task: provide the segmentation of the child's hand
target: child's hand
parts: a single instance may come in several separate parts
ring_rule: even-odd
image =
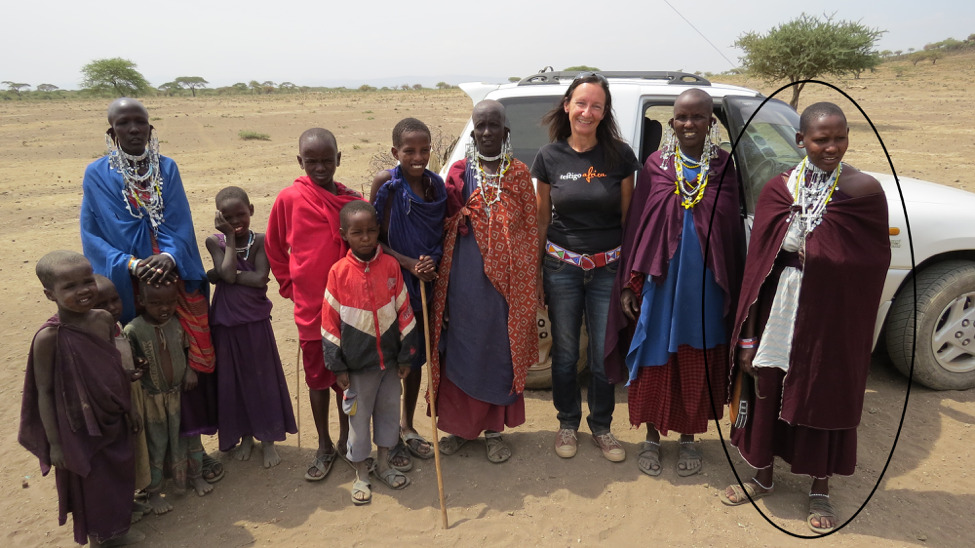
[[[53,445],[53,443],[50,447],[49,453],[51,461],[51,465],[58,468],[66,468],[66,463],[62,449],[60,445]]]
[[[437,266],[430,256],[421,256],[413,266],[413,272],[421,281],[428,282],[435,280],[438,277],[436,272]]]
[[[215,216],[215,220],[214,225],[216,229],[225,235],[229,237],[234,234],[234,229],[232,225],[225,219],[223,215],[220,211],[216,211]]]
[[[184,387],[186,391],[193,390],[197,386],[198,382],[198,377],[196,372],[191,368],[187,368],[186,371],[184,381]]]
[[[339,386],[342,390],[347,390],[350,385],[349,376],[348,372],[341,372],[336,374],[336,381]]]
[[[400,364],[398,368],[398,377],[401,379],[406,379],[409,374],[411,370],[411,364]]]

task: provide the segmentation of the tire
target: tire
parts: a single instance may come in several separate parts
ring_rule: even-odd
[[[975,387],[975,261],[948,261],[935,264],[920,272],[916,277],[917,297],[917,346],[912,378],[924,386],[937,390],[963,390]],[[914,342],[914,324],[915,308],[914,289],[909,279],[893,302],[887,322],[887,349],[894,366],[906,376],[910,374],[912,346]]]

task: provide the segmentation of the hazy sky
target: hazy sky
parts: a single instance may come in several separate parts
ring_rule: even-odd
[[[732,67],[662,0],[559,0],[552,2],[495,0],[491,1],[280,0],[221,2],[205,0],[168,0],[137,3],[96,0],[4,2],[0,79],[32,84],[51,83],[67,89],[78,87],[81,66],[93,59],[119,56],[133,61],[152,84],[157,86],[180,76],[203,76],[214,87],[255,79],[309,85],[397,76],[446,77],[457,74],[484,77],[526,76],[549,64],[558,69],[582,63],[606,70],[653,70],[722,71]],[[836,18],[854,20],[889,31],[879,43],[881,49],[905,49],[950,37],[962,40],[975,31],[975,3],[970,0],[942,0],[937,2],[844,0],[801,3],[786,1],[729,2],[712,0],[668,0],[735,64],[741,51],[731,47],[738,35],[749,30],[763,31],[806,12],[817,14],[836,12]]]

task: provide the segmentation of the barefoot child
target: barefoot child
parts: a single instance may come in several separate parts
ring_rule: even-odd
[[[401,380],[409,374],[411,362],[416,352],[414,319],[398,262],[378,248],[379,228],[374,207],[365,201],[353,201],[342,207],[340,235],[351,246],[348,254],[333,265],[328,275],[323,307],[321,332],[326,366],[336,374],[338,384],[344,389],[350,428],[347,456],[355,468],[357,476],[352,488],[352,501],[356,506],[371,502],[368,457],[371,451],[370,421],[378,450],[376,475],[392,489],[401,489],[409,485],[409,479],[389,464],[389,451],[399,440]]]
[[[339,237],[339,211],[349,201],[362,199],[360,194],[335,181],[333,177],[341,159],[334,136],[327,129],[315,128],[304,131],[299,140],[298,163],[307,174],[279,193],[271,210],[265,242],[265,249],[272,272],[280,286],[280,294],[294,302],[294,317],[296,322],[311,406],[319,439],[315,460],[304,475],[307,481],[322,481],[330,471],[337,455],[328,430],[329,389],[342,393],[335,381],[335,375],[325,367],[321,338],[322,306],[327,273],[334,263],[345,255],[349,246]],[[348,437],[348,419],[341,411],[341,399],[336,398],[339,415],[340,430],[338,445],[343,447]]]
[[[121,298],[113,282],[109,278],[95,273],[97,296],[94,308],[109,311],[116,323],[113,331],[115,345],[121,356],[123,369],[127,371],[132,382],[130,392],[133,411],[144,408],[142,384],[139,380],[144,372],[145,362],[141,361],[138,368],[135,363],[130,343],[123,333],[123,329],[119,320],[123,311],[123,306]],[[135,491],[142,491],[148,487],[151,481],[148,459],[148,451],[144,429],[140,428],[140,432],[132,434],[132,439],[135,461]],[[133,513],[149,513],[153,510],[140,502],[135,502],[133,506]],[[138,423],[141,427],[142,421],[140,416]]]
[[[59,525],[65,525],[68,512],[73,514],[74,541],[83,545],[90,540],[93,546],[119,546],[143,540],[144,534],[129,530],[135,478],[130,431],[138,431],[138,422],[130,412],[130,378],[122,368],[120,355],[113,342],[114,320],[109,312],[92,309],[98,294],[91,264],[82,255],[68,251],[54,251],[44,256],[36,265],[36,273],[42,284],[46,298],[57,303],[58,312],[43,325],[34,337],[27,364],[18,441],[39,459],[44,476],[54,467],[59,505]]]
[[[146,359],[148,371],[141,378],[145,408],[140,410],[143,417],[148,448],[151,482],[147,489],[149,496],[148,501],[157,515],[172,510],[172,506],[161,496],[162,482],[166,475],[170,475],[179,491],[192,486],[201,497],[214,488],[202,478],[203,446],[199,435],[185,437],[180,435],[182,404],[181,392],[194,389],[198,381],[196,372],[188,365],[189,339],[176,316],[178,291],[174,284],[156,286],[140,280],[138,302],[145,310],[122,330],[130,342],[135,359]]]
[[[210,326],[218,366],[219,438],[221,451],[233,450],[233,456],[239,460],[249,460],[255,437],[261,442],[264,468],[269,468],[282,462],[274,446],[275,441],[284,441],[287,433],[297,433],[294,414],[270,319],[272,304],[266,294],[270,268],[264,248],[265,236],[248,229],[254,209],[244,189],[233,186],[220,190],[216,197],[215,228],[220,232],[207,238],[206,245],[214,264],[211,280],[216,284],[209,314]]]
[[[419,284],[436,279],[436,270],[442,255],[442,240],[447,195],[443,180],[435,173],[426,168],[431,154],[431,133],[424,123],[414,118],[405,118],[393,128],[391,154],[400,162],[397,167],[377,173],[373,181],[370,199],[376,207],[381,229],[380,236],[384,251],[399,262],[410,299],[410,304],[415,316],[423,317]],[[407,454],[400,451],[405,447],[414,456],[426,459],[433,457],[431,444],[419,435],[414,428],[413,419],[421,383],[423,366],[426,360],[423,344],[418,344],[419,349],[413,361],[410,373],[404,381],[404,406],[400,428],[403,444],[398,444],[391,454],[392,464],[402,472],[413,468]],[[417,341],[423,341],[423,321],[417,321]],[[398,459],[407,460],[403,464]]]

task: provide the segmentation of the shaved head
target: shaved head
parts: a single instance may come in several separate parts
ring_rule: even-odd
[[[510,125],[506,116],[506,110],[503,104],[495,100],[487,99],[479,102],[474,108],[472,112],[472,119],[475,123],[481,117],[492,114],[499,114],[504,123],[504,127],[510,130]]]
[[[689,88],[679,95],[675,102],[675,109],[678,103],[689,105],[700,105],[705,107],[709,112],[713,110],[713,99],[711,95],[699,88]]]
[[[139,109],[148,119],[148,112],[145,106],[139,101],[135,99],[123,97],[115,100],[108,106],[107,116],[109,124],[114,126],[114,122],[121,111],[129,109]]]
[[[337,150],[337,142],[332,132],[323,128],[312,128],[303,132],[299,139],[299,155],[309,145],[316,142],[329,143]]]
[[[841,108],[835,104],[830,102],[818,102],[807,107],[802,113],[800,117],[800,132],[805,133],[808,131],[810,124],[817,120],[831,116],[837,116],[847,123],[845,115]]]
[[[56,282],[58,275],[66,269],[84,265],[90,269],[91,265],[87,258],[77,252],[63,250],[53,251],[43,256],[38,262],[35,268],[35,272],[45,289],[52,289]]]

